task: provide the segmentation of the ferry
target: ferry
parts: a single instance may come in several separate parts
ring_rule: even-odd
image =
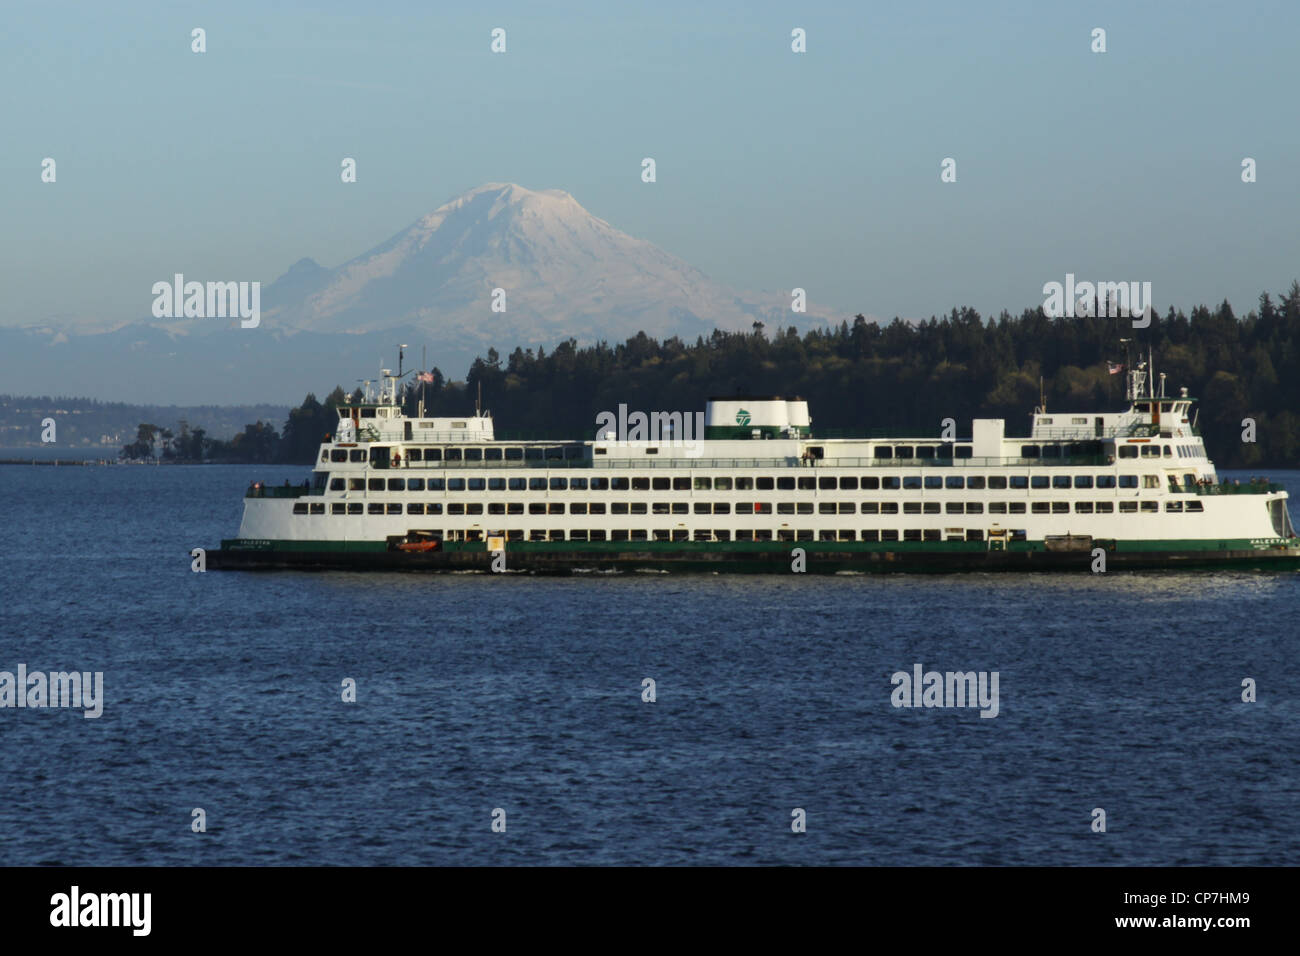
[[[1078,414],[1034,410],[1027,437],[1008,436],[1004,419],[974,419],[962,438],[951,421],[943,437],[816,437],[806,400],[771,395],[710,398],[702,415],[703,435],[690,436],[689,417],[660,415],[651,437],[599,431],[590,439],[563,441],[496,440],[491,413],[427,418],[422,401],[407,415],[402,371],[381,370],[378,392],[338,407],[338,427],[322,442],[314,471],[300,486],[270,487],[256,481],[247,491],[239,534],[206,555],[207,567],[222,569],[387,569],[504,572],[701,571],[828,572],[1232,568],[1282,570],[1300,568],[1300,552],[1283,487],[1265,480],[1221,481],[1202,441],[1187,388],[1170,398],[1146,361],[1125,369],[1127,407],[1118,412]]]

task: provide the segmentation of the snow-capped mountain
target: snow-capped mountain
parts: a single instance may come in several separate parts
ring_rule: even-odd
[[[739,294],[649,242],[629,236],[588,212],[568,192],[494,183],[475,188],[433,211],[379,246],[332,270],[304,258],[262,293],[264,317],[273,326],[323,332],[371,332],[397,326],[416,326],[453,353],[550,344],[571,336],[582,342],[623,339],[642,330],[653,336],[709,334],[714,328],[748,331],[756,319],[772,326],[819,324],[833,317],[810,308],[806,314],[792,313],[790,293]]]

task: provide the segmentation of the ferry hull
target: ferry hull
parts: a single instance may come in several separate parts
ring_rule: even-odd
[[[853,543],[814,542],[681,544],[664,542],[608,543],[596,546],[567,542],[512,543],[503,555],[505,572],[568,574],[589,572],[654,571],[689,573],[792,573],[796,566],[795,548],[803,550],[802,564],[807,573],[1005,572],[1092,571],[1094,559],[1091,550],[1050,551],[1037,544],[993,551],[960,543],[901,543],[868,547]],[[275,542],[246,546],[240,541],[226,541],[221,550],[208,553],[207,568],[223,570],[359,570],[494,573],[494,556],[481,543],[447,544],[436,552],[399,552],[358,542],[322,548],[303,542],[284,549]],[[1138,545],[1105,551],[1105,570],[1300,570],[1300,542],[1293,546],[1204,548],[1162,542],[1149,548]]]

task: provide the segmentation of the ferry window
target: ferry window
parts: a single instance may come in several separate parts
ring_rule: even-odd
[[[601,515],[606,514],[606,504],[603,502],[592,502],[589,506],[590,515]]]
[[[1059,489],[1067,489],[1071,487],[1071,478],[1067,475],[1056,475],[1052,477],[1052,487]]]
[[[410,448],[405,450],[408,461],[418,461],[422,460],[422,449],[418,448]]]
[[[569,489],[576,491],[583,491],[587,490],[588,482],[586,478],[573,478],[569,480]]]
[[[562,460],[564,456],[564,448],[561,446],[550,446],[545,448],[544,458],[547,460]]]
[[[946,513],[951,514],[964,514],[964,509],[963,504],[959,502],[947,502],[945,508]]]
[[[464,460],[469,461],[482,461],[482,448],[468,448],[464,449]]]
[[[648,447],[643,451],[648,455],[653,455],[658,454],[658,447]],[[568,455],[567,454],[567,448],[566,450],[566,457],[573,457]]]
[[[446,480],[448,491],[461,491],[465,490],[465,479],[461,478],[450,478]]]
[[[834,477],[821,477],[818,481],[818,487],[822,490],[835,490],[837,487],[837,479]]]
[[[1091,502],[1076,502],[1074,509],[1076,513],[1087,514],[1093,513],[1093,506]]]
[[[942,536],[940,529],[925,529],[923,532],[923,539],[926,541],[940,541]]]
[[[528,486],[530,491],[545,491],[547,488],[547,479],[540,477],[535,477],[528,479]]]
[[[651,479],[651,488],[656,491],[669,490],[670,488],[670,479],[666,477],[655,477]]]
[[[921,529],[905,529],[903,533],[903,541],[921,541]]]
[[[924,487],[928,489],[940,489],[943,485],[943,480],[942,476],[932,475],[924,477]]]
[[[795,490],[795,478],[791,476],[777,477],[776,485],[778,490]]]
[[[836,533],[832,530],[823,530],[819,532],[819,540],[824,541],[836,541]]]
[[[1138,475],[1118,475],[1118,486],[1121,488],[1138,488]]]
[[[307,502],[298,502],[293,505],[293,514],[297,515],[299,514],[304,515],[308,514]]]
[[[802,515],[809,515],[813,513],[813,504],[810,502],[800,502],[796,504],[796,513]]]
[[[588,541],[588,532],[584,529],[579,530],[569,530],[569,540],[574,541]]]
[[[652,533],[654,541],[669,541],[669,531],[666,529],[654,529]]]
[[[861,478],[861,488],[864,490],[878,490],[880,486],[879,478],[875,476],[865,476]]]
[[[424,451],[424,461],[440,461],[442,458],[442,450],[439,448],[426,448]]]
[[[777,540],[786,542],[795,540],[795,532],[791,529],[778,529],[777,534]]]
[[[568,484],[568,479],[553,477],[549,479],[549,490],[567,490]]]
[[[341,491],[346,489],[346,483],[345,479],[339,478],[331,478],[329,487],[331,491]]]
[[[468,478],[468,490],[475,491],[480,491],[485,490],[486,485],[486,481],[483,477]]]
[[[408,491],[424,491],[424,479],[420,478],[412,478],[406,480],[407,488]]]
[[[1050,513],[1050,505],[1046,502],[1034,502],[1032,505],[1032,513],[1037,514],[1046,514]]]
[[[559,529],[553,529],[548,531],[547,539],[551,541],[564,541],[564,531]]]
[[[610,479],[610,490],[623,491],[629,490],[629,479],[624,477],[616,477]]]
[[[462,503],[451,503],[447,505],[447,515],[460,516],[465,514],[465,505]]]
[[[1143,512],[1154,512],[1159,510],[1159,502],[1153,501],[1142,501],[1140,504],[1140,510]]]
[[[921,502],[905,502],[903,514],[921,514]]]
[[[338,515],[346,514],[346,504],[339,502],[331,504],[331,514]]]
[[[737,502],[735,508],[735,513],[739,515],[752,515],[754,512],[754,504],[750,502]]]
[[[898,490],[900,487],[900,479],[896,476],[888,476],[880,478],[880,488],[886,490]]]
[[[546,504],[541,502],[528,503],[528,513],[531,515],[542,515],[546,514]],[[626,513],[626,504],[615,504],[615,513]],[[619,510],[620,506],[623,510]]]
[[[348,459],[348,451],[341,449],[335,449],[331,451],[330,456],[332,462],[346,462]]]
[[[1041,457],[1041,450],[1039,445],[1023,445],[1021,448],[1021,457],[1026,458],[1037,458]]]
[[[570,513],[584,515],[588,514],[588,507],[587,503],[581,502],[575,502],[570,505]]]
[[[372,503],[367,506],[368,513],[373,515],[378,514],[382,515],[384,512],[384,505],[380,503]]]
[[[631,480],[631,490],[643,491],[650,490],[650,479],[647,477],[633,477]]]
[[[1074,481],[1074,488],[1087,489],[1092,488],[1094,484],[1094,480],[1092,476],[1075,476]]]
[[[985,478],[981,476],[974,476],[966,479],[967,483],[967,488],[971,490],[983,490],[985,487]],[[1005,479],[1002,479],[1002,487],[1005,487]]]
[[[629,506],[627,502],[612,502],[610,505],[610,513],[616,515],[625,515],[629,513]]]
[[[936,457],[935,453],[936,451],[934,446],[917,446],[915,450],[917,459],[932,459]]]
[[[594,491],[599,491],[608,490],[609,486],[609,479],[602,477],[594,477],[590,479],[590,488]]]
[[[462,460],[462,449],[458,448],[445,448],[445,460],[450,461],[458,461]]]
[[[925,502],[923,505],[923,513],[928,514],[936,514],[940,513],[940,502]]]
[[[861,540],[865,542],[877,542],[879,539],[879,531],[874,529],[870,530],[863,530],[861,533]]]
[[[603,447],[593,447],[593,455],[607,455],[607,449]]]
[[[1158,446],[1150,445],[1143,445],[1141,448],[1141,457],[1160,457],[1160,450]]]
[[[893,452],[892,447],[886,446],[876,446],[874,449],[874,457],[877,459],[893,459]]]
[[[1095,509],[1096,513],[1104,513],[1108,514],[1113,513],[1114,506],[1112,502],[1095,502]]]
[[[956,452],[955,459],[971,459],[973,456],[973,447],[969,445],[958,445],[955,450]]]
[[[507,488],[511,491],[521,491],[526,490],[527,480],[521,477],[512,477],[507,479]],[[437,479],[430,479],[431,482]]]
[[[840,479],[839,486],[840,490],[857,490],[859,486],[859,482],[857,477],[842,477]]]
[[[1028,476],[1017,475],[1015,476],[1008,476],[1008,480],[1011,488],[1014,489],[1023,490],[1028,488]]]
[[[781,502],[777,504],[777,513],[783,515],[792,515],[795,513],[794,502]]]
[[[796,531],[796,541],[810,541],[814,540],[814,534],[812,530],[807,530],[801,529]]]
[[[879,507],[878,503],[872,502],[865,502],[861,504],[861,514],[879,514]]]
[[[440,503],[426,503],[426,515],[443,515],[443,505]]]
[[[902,478],[903,488],[910,490],[922,488],[922,482],[920,476],[906,476]]]
[[[797,490],[816,490],[816,479],[812,476],[798,476],[796,482]]]
[[[946,488],[951,489],[962,489],[965,485],[965,479],[960,476],[947,476],[944,483]]]
[[[504,449],[504,459],[508,461],[519,461],[523,460],[523,449],[519,447],[508,447]]]
[[[1189,512],[1203,512],[1204,510],[1202,501],[1190,501],[1186,503],[1186,510]]]
[[[1115,475],[1106,475],[1105,474],[1096,476],[1096,488],[1112,488],[1116,486]]]
[[[493,502],[488,504],[488,514],[493,515],[505,515],[505,504],[501,502]]]
[[[562,503],[549,503],[547,506],[547,515],[565,514],[565,505]]]
[[[1170,501],[1166,502],[1166,506],[1165,510],[1168,512],[1183,512],[1183,502],[1179,501]]]
[[[372,478],[368,480],[367,484],[370,491],[382,491],[385,487],[385,483],[383,479]]]
[[[880,504],[880,514],[898,514],[898,502],[885,502]]]
[[[1041,489],[1049,487],[1049,476],[1035,475],[1031,477],[1031,487],[1035,489]]]
[[[674,491],[689,491],[691,487],[691,482],[690,478],[684,477],[676,477],[672,479],[672,487]]]
[[[376,411],[372,408],[362,408],[360,411],[360,417],[365,418],[372,418],[376,417]]]
[[[501,448],[485,448],[482,450],[483,454],[483,459],[486,461],[499,461],[503,460],[503,452]]]
[[[984,540],[984,534],[983,530],[973,529],[968,529],[966,532],[966,540],[981,542]]]
[[[1010,514],[1024,514],[1026,510],[1026,506],[1024,502],[1010,502],[1008,506]]]
[[[719,477],[714,480],[714,490],[724,491],[727,490],[732,490],[733,483],[731,477]]]
[[[737,477],[735,480],[735,490],[753,490],[754,486],[753,479],[750,477]]]
[[[563,456],[565,460],[575,460],[583,458],[583,446],[577,445],[563,446]]]
[[[910,459],[914,457],[914,450],[912,446],[895,446],[895,458],[902,459]]]
[[[1170,445],[1164,445],[1163,448],[1163,453],[1164,457],[1173,457]]]
[[[1143,475],[1143,487],[1149,489],[1154,489],[1159,487],[1159,477],[1156,475]]]
[[[1055,514],[1068,513],[1070,509],[1069,502],[1052,502],[1052,513]]]
[[[651,513],[658,515],[665,515],[670,513],[669,502],[653,502]]]
[[[1172,403],[1168,402],[1162,402],[1160,405],[1160,411],[1163,413],[1167,413],[1171,412],[1172,408]]]
[[[888,529],[880,531],[880,537],[881,541],[899,541],[898,531],[896,530]]]
[[[507,515],[520,515],[524,513],[524,506],[522,502],[507,502]]]
[[[617,529],[610,532],[611,541],[625,541],[629,540],[629,531],[625,530]]]
[[[988,512],[991,514],[1007,514],[1007,503],[1003,502],[990,502],[988,506]]]
[[[534,461],[542,460],[543,454],[542,448],[529,446],[524,448],[523,451],[525,460]]]
[[[534,542],[545,541],[546,539],[546,534],[545,530],[538,529],[534,529],[529,532],[529,540]]]
[[[633,502],[630,506],[630,513],[634,515],[643,515],[647,513],[647,504],[644,502]]]
[[[402,514],[403,509],[401,502],[397,503],[390,503],[386,505],[386,514]]]
[[[818,512],[821,514],[836,514],[836,504],[833,502],[821,502],[818,506]]]
[[[1137,509],[1137,501],[1121,501],[1119,504],[1119,513],[1136,513]]]
[[[1062,455],[1062,450],[1060,444],[1046,444],[1042,446],[1041,453],[1041,458],[1060,458]]]
[[[983,502],[971,502],[966,504],[966,514],[982,514],[984,509]]]
[[[591,529],[589,532],[589,537],[591,541],[606,541],[606,532],[602,529]]]
[[[349,452],[349,460],[352,462],[365,462],[367,459],[367,453],[365,449],[357,450],[355,449]]]
[[[492,477],[487,480],[489,490],[497,491],[506,490],[506,478]]]
[[[363,505],[360,503],[349,503],[347,507],[347,513],[350,515],[359,515],[363,513]]]
[[[694,513],[699,514],[712,514],[712,508],[710,504],[706,502],[695,502],[693,505]]]
[[[406,484],[404,479],[398,478],[387,479],[387,490],[392,491],[404,491]]]
[[[1134,458],[1138,457],[1138,447],[1130,444],[1120,445],[1118,449],[1120,459],[1121,458]]]

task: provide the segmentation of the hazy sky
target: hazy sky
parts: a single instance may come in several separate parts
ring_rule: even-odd
[[[1150,281],[1158,307],[1230,300],[1242,311],[1300,275],[1300,120],[1300,5],[1294,2],[944,3],[245,3],[6,3],[0,42],[0,278],[0,324],[76,324],[91,320],[148,319],[152,283],[180,271],[202,278],[273,280],[304,255],[332,267],[370,248],[458,193],[491,180],[567,190],[593,213],[743,290],[807,288],[810,300],[853,314],[925,316],[967,303],[987,313],[1040,304],[1043,283],[1065,278]],[[340,183],[341,158],[357,159],[358,183]],[[507,30],[507,53],[489,52],[492,28]],[[40,182],[42,158],[57,160],[57,183]],[[656,159],[658,182],[641,183],[641,159]],[[192,28],[206,29],[207,53],[190,52]],[[1257,160],[1258,182],[1241,182],[1242,158]],[[1107,53],[1090,52],[1092,28],[1105,28]],[[807,53],[791,52],[792,28],[807,30]],[[957,182],[939,181],[944,157],[956,159]]]

